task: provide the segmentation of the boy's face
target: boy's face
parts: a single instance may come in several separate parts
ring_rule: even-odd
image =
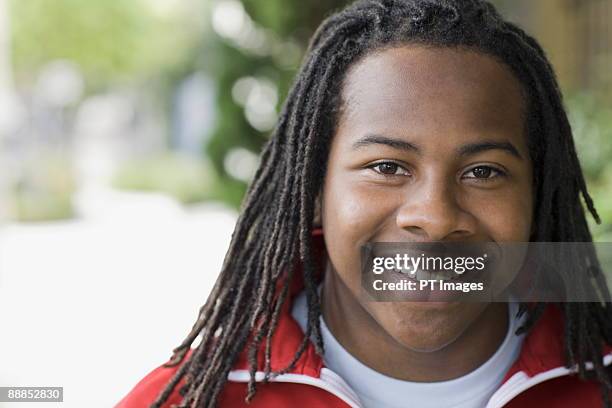
[[[425,302],[367,302],[361,298],[360,248],[366,242],[420,242],[435,241],[492,242],[529,241],[532,219],[532,171],[525,135],[525,107],[520,84],[508,68],[491,57],[471,51],[408,45],[371,54],[352,66],[345,79],[343,90],[343,109],[332,144],[322,198],[322,224],[330,262],[327,273],[334,273],[345,289],[334,291],[356,307],[362,307],[384,331],[404,347],[421,351],[436,351],[451,343],[467,330],[489,305],[472,303],[454,304],[433,304]]]

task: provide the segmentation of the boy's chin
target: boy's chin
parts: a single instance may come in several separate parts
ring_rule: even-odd
[[[443,310],[434,308],[430,309],[422,305],[412,308],[407,303],[400,305],[395,305],[394,310],[388,310],[384,320],[378,322],[388,334],[398,343],[409,350],[426,353],[439,351],[449,346],[456,341],[465,333],[480,314],[478,310],[470,310],[469,304],[461,304],[457,309]],[[394,318],[389,319],[390,315],[395,315]]]

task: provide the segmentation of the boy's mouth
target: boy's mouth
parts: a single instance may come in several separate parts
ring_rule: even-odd
[[[396,269],[398,268],[390,270],[391,273],[399,274],[403,278],[415,281],[428,280],[434,280],[453,281],[466,280],[465,274],[461,274],[457,273],[452,270],[429,270],[417,269],[416,271],[412,270]]]

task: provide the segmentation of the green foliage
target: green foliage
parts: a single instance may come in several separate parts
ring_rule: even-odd
[[[12,19],[13,55],[15,70],[26,82],[46,62],[57,59],[68,59],[78,64],[84,72],[90,86],[99,87],[112,83],[150,75],[164,67],[172,66],[184,61],[190,44],[195,42],[194,34],[187,26],[169,18],[161,18],[154,15],[147,3],[141,0],[10,0],[9,4]]]
[[[589,219],[595,239],[599,241],[612,241],[612,109],[604,96],[596,93],[588,93],[584,92],[568,98],[567,106],[578,152],[582,167],[586,177],[588,186],[602,221],[602,225],[596,225],[593,220]]]
[[[282,38],[293,37],[303,44],[307,42],[315,29],[326,16],[350,3],[348,0],[318,1],[305,1],[267,0],[264,5],[260,0],[244,0],[243,3],[250,16],[261,25],[273,31]]]
[[[30,222],[53,221],[68,219],[73,218],[73,210],[71,201],[71,197],[69,194],[45,191],[28,192],[20,191],[16,191],[9,197],[11,218],[20,222]]]
[[[75,189],[75,182],[70,162],[65,156],[46,153],[36,159],[36,166],[24,164],[25,173],[21,180],[9,186],[8,205],[10,218],[17,221],[28,222],[67,219],[73,216],[71,197]]]
[[[581,93],[568,99],[569,114],[582,167],[586,175],[590,180],[595,181],[602,179],[603,174],[610,165],[609,161],[612,156],[612,109],[602,96],[592,93]]]
[[[212,170],[202,161],[192,157],[168,153],[168,154],[129,162],[117,171],[113,178],[112,184],[115,188],[126,190],[153,191],[168,194],[184,204],[199,202],[213,197],[214,181]]]
[[[256,152],[260,151],[270,132],[262,132],[252,127],[246,119],[243,107],[234,101],[231,94],[232,87],[238,79],[248,76],[265,78],[272,81],[277,86],[279,98],[278,109],[290,87],[298,67],[299,58],[291,65],[282,64],[273,54],[261,56],[248,52],[221,38],[215,36],[214,43],[208,50],[206,62],[207,67],[217,81],[218,87],[216,104],[218,115],[213,136],[205,149],[205,154],[210,157],[218,175],[216,195],[237,208],[243,198],[239,191],[245,192],[246,187],[245,183],[234,179],[227,174],[223,166],[225,156],[233,148],[242,147]],[[323,18],[335,10],[345,5],[348,1],[304,2],[300,1],[274,0],[263,2],[255,0],[244,0],[243,4],[247,12],[257,25],[266,30],[274,37],[281,41],[295,43],[303,52],[307,46],[307,41]]]

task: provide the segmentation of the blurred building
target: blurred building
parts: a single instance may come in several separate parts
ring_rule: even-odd
[[[554,66],[564,90],[598,90],[611,94],[612,82],[612,0],[498,0],[496,3],[503,15],[522,26],[528,32],[536,37],[546,51]]]

